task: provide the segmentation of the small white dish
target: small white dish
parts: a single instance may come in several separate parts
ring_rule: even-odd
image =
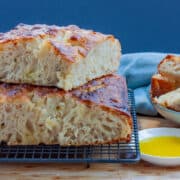
[[[158,112],[166,119],[171,120],[179,124],[180,124],[180,112],[174,111],[165,107],[162,106],[158,104],[154,104],[155,107]]]
[[[151,138],[161,136],[173,136],[180,137],[180,129],[178,128],[151,128],[149,129],[140,130],[139,133],[139,141],[140,141]],[[150,163],[162,166],[179,166],[180,164],[180,156],[176,157],[163,157],[157,156],[141,153],[141,158],[146,161],[150,162]]]

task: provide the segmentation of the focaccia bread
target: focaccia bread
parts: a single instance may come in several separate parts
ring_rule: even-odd
[[[172,91],[164,94],[158,97],[159,98],[155,97],[154,99],[154,102],[163,106],[170,109],[180,112],[180,88],[177,89]]]
[[[175,56],[171,55],[168,55],[160,62],[158,66],[158,70],[159,74],[156,74],[152,76],[151,83],[151,97],[153,102],[161,105],[165,107],[176,111],[180,111],[180,57]]]
[[[6,33],[0,33],[0,81],[8,83],[24,83],[47,86],[55,86],[67,90],[77,87],[91,80],[117,71],[119,64],[121,49],[119,41],[111,35],[106,35],[89,30],[85,30],[73,25],[65,27],[42,25],[39,24],[35,25],[30,25],[20,24],[10,31]]]
[[[179,81],[180,83],[180,57],[178,56],[169,55],[167,56],[162,60],[158,66],[158,72],[163,76],[169,79],[171,79],[175,81]]]
[[[36,145],[40,143],[49,144],[59,144],[63,146],[76,145],[74,146],[85,145],[94,145],[108,143],[113,143],[121,141],[130,141],[132,128],[132,121],[128,105],[128,99],[126,83],[125,79],[123,77],[116,75],[109,75],[92,81],[76,89],[69,91],[64,91],[57,88],[49,87],[44,87],[25,85],[13,85],[4,83],[0,84],[0,142],[5,142],[9,145]]]
[[[180,88],[180,82],[170,79],[167,78],[159,74],[156,74],[152,76],[151,83],[151,96],[154,97],[158,97],[163,94],[167,93],[178,88],[179,86]]]

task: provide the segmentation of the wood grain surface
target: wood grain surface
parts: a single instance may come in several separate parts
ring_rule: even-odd
[[[91,164],[89,168],[86,167],[86,164],[58,164],[60,163],[46,164],[10,164],[6,163],[0,164],[0,180],[15,180],[13,179],[21,180],[28,179],[39,180],[53,179],[51,180],[68,179],[76,179],[74,180],[83,179],[108,179],[131,180],[173,180],[180,180],[180,167],[161,167],[152,165],[143,161],[138,162],[140,163],[134,164],[104,164],[99,163],[95,164]],[[180,127],[180,126],[170,121],[160,118],[148,117],[142,116],[138,116],[139,128],[142,129],[154,127]]]

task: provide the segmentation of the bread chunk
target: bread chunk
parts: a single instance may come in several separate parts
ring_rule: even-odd
[[[165,57],[164,60],[162,60],[158,66],[158,70],[161,75],[173,80],[178,81],[180,82],[180,57],[171,55],[169,55]]]
[[[180,82],[176,81],[172,79],[168,79],[168,78],[163,76],[159,74],[156,74],[152,76],[151,83],[151,96],[154,97],[158,97],[163,94],[167,93],[178,88],[179,86],[180,88]]]
[[[9,32],[0,34],[0,81],[8,83],[24,83],[45,86],[55,86],[66,90],[70,90],[86,83],[91,80],[117,71],[119,64],[121,49],[119,41],[111,35],[106,35],[90,30],[85,30],[73,25],[65,27],[42,25],[38,24],[34,25],[30,25],[20,24],[10,31]]]
[[[180,112],[180,88],[177,89],[172,91],[164,94],[159,97],[154,99],[154,102],[163,106],[170,109]]]
[[[131,136],[132,122],[131,116],[129,111],[127,90],[125,78],[117,75],[108,75],[103,77],[93,80],[80,87],[70,91],[64,91],[60,89],[52,87],[44,87],[25,85],[16,85],[4,83],[0,84],[0,142],[5,142],[9,145],[36,145],[41,143],[48,144],[59,144],[63,146],[76,145],[74,146],[87,145],[93,145],[118,142],[123,141],[129,141]]]

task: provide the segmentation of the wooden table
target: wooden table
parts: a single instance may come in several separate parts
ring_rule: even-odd
[[[169,179],[174,180],[180,180],[180,167],[160,167],[152,165],[143,161],[138,162],[140,163],[134,164],[91,164],[88,169],[85,164],[0,164],[0,180],[9,180],[13,179],[21,180],[28,179],[33,179],[37,180],[42,179],[42,180],[51,179],[55,180],[62,179],[73,179],[77,180],[80,179],[105,179],[140,180],[161,180],[159,179],[165,180]],[[141,129],[155,127],[180,127],[172,122],[159,118],[150,117],[138,116],[139,126]]]

